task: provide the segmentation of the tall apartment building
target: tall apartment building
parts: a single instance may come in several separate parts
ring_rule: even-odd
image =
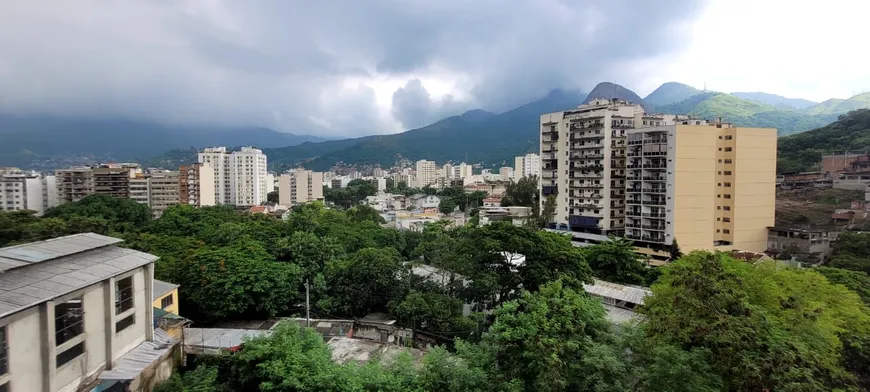
[[[242,147],[240,151],[228,152],[225,147],[204,148],[204,151],[198,154],[198,162],[207,164],[214,169],[216,203],[243,206],[257,205],[265,202],[268,194],[267,175],[267,159],[261,150],[251,147]]]
[[[676,239],[683,251],[699,249],[736,249],[761,252],[767,248],[767,227],[774,225],[775,213],[776,129],[766,128],[743,128],[717,122],[693,120],[677,120],[675,124],[655,126],[628,131],[629,176],[627,182],[626,237],[648,247],[669,245]]]
[[[573,230],[599,236],[622,235],[624,231],[626,131],[642,120],[643,110],[641,106],[622,101],[594,100],[573,110],[541,115],[541,155],[543,166],[541,173],[542,200],[551,195],[556,195],[557,203],[555,221],[570,226]],[[529,172],[525,167],[526,161],[524,158],[524,174]]]
[[[473,166],[463,162],[456,166],[453,166],[453,174],[451,179],[462,179],[473,176]]]
[[[35,211],[37,216],[41,216],[47,209],[57,205],[56,189],[46,189],[55,186],[55,176],[44,176],[36,172],[27,172],[14,168],[0,168],[0,211],[7,211],[28,210]]]
[[[515,168],[507,167],[501,167],[499,170],[499,174],[502,180],[510,181],[511,179],[515,178],[514,169]]]
[[[74,202],[94,193],[93,170],[89,167],[73,167],[75,168],[64,169],[55,171],[58,204]]]
[[[130,199],[142,204],[146,204],[150,207],[155,218],[159,218],[168,207],[180,203],[180,173],[175,171],[160,171],[146,174],[138,174],[130,179],[130,186],[129,195]]]
[[[215,170],[207,164],[201,163],[187,165],[183,165],[179,167],[179,203],[197,207],[208,206],[212,206],[216,204],[216,195],[215,188],[216,184],[215,175]]]
[[[92,168],[93,174],[93,189],[94,193],[107,195],[120,198],[129,198],[129,191],[130,179],[134,177],[137,173],[142,173],[137,164],[104,164]]]
[[[417,179],[416,187],[422,188],[435,182],[435,181],[438,176],[439,169],[434,161],[422,160],[416,161],[416,181]]]
[[[541,173],[541,155],[531,153],[521,156],[515,157],[514,178],[518,180],[519,178],[532,176],[532,175],[540,177]]]
[[[634,240],[636,246],[663,251],[676,237],[683,250],[736,248],[762,252],[766,247],[766,227],[773,224],[776,143],[776,130],[740,128],[674,115],[644,115],[641,106],[617,100],[595,100],[574,110],[541,115],[541,155],[542,159],[541,200],[555,194],[557,205],[554,222],[558,228],[570,230],[575,239],[590,242],[605,240],[607,235],[625,236]]]
[[[448,163],[443,165],[439,174],[439,178],[440,177],[450,180],[448,179],[453,179],[454,172],[453,167],[452,165]]]
[[[278,194],[279,196],[279,205],[286,206],[294,206],[312,201],[323,200],[323,173],[306,170],[296,170],[289,173],[282,174],[279,178]]]

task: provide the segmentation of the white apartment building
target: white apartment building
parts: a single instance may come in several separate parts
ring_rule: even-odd
[[[443,165],[439,174],[440,177],[448,179],[453,179],[454,170],[452,165],[448,163]]]
[[[278,184],[279,205],[289,207],[291,207],[312,201],[323,200],[323,173],[306,170],[297,169],[283,174],[279,177]]]
[[[227,152],[226,147],[205,148],[204,151],[198,154],[198,162],[207,164],[214,168],[216,204],[226,204],[240,206],[258,205],[266,201],[268,192],[267,177],[267,159],[261,150],[251,147],[242,147],[240,151]]]
[[[438,177],[439,169],[434,161],[422,160],[416,161],[416,187],[421,188],[434,183],[437,177]]]
[[[168,377],[170,372],[149,372],[147,377],[139,377],[146,368],[172,368],[172,351],[177,342],[160,330],[154,331],[152,302],[154,262],[157,256],[117,246],[122,240],[90,233],[85,233],[0,249],[0,378],[0,390],[7,392],[66,392],[100,390],[150,390],[158,382]]]
[[[58,201],[57,195],[56,180],[54,176],[44,176],[36,172],[27,172],[14,168],[0,169],[0,210],[7,211],[28,210],[35,211],[37,216],[41,216],[47,209],[56,206]]]
[[[523,156],[515,157],[514,179],[518,180],[523,177],[536,176],[540,177],[541,171],[541,155],[531,153]]]
[[[594,236],[623,235],[625,214],[626,148],[626,131],[641,123],[643,110],[641,106],[622,101],[594,100],[573,110],[541,115],[541,155],[543,166],[540,180],[542,192],[540,199],[544,200],[550,195],[556,195],[557,204],[555,222],[571,227],[572,231],[586,233]],[[530,154],[523,158],[523,174],[532,173],[533,168],[526,168],[527,163],[533,166],[538,156]]]

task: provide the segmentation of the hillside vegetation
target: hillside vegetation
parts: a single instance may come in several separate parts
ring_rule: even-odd
[[[701,91],[691,86],[676,82],[668,82],[663,84],[644,98],[647,103],[656,107],[682,101],[694,95],[701,93]]]
[[[870,109],[860,109],[840,116],[835,122],[823,127],[791,136],[780,138],[778,145],[778,171],[782,173],[814,170],[824,154],[849,150],[853,151],[870,150]]]

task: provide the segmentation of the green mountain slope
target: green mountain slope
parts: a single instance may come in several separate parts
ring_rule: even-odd
[[[657,112],[684,114],[688,114],[705,118],[722,117],[724,121],[747,127],[770,127],[777,128],[780,136],[801,132],[823,126],[836,119],[836,115],[824,114],[813,115],[792,110],[783,110],[767,104],[743,99],[733,95],[715,92],[704,92],[677,103],[657,107]]]
[[[472,111],[460,116],[451,117],[425,127],[401,133],[318,143],[311,143],[290,147],[264,150],[273,168],[280,170],[302,164],[307,168],[315,170],[326,170],[338,162],[353,164],[379,164],[390,167],[399,155],[412,160],[429,159],[440,163],[448,160],[513,165],[513,156],[538,150],[540,114],[577,107],[586,97],[583,93],[554,90],[546,97],[504,113],[496,115],[480,111]]]
[[[776,107],[777,109],[792,110],[801,110],[806,109],[817,104],[816,102],[798,98],[788,98],[783,96],[761,92],[735,92],[730,94],[739,98],[753,101]]]
[[[688,85],[676,82],[668,82],[663,84],[647,96],[642,99],[655,107],[671,104],[682,101],[701,92],[700,90]]]
[[[824,101],[805,110],[805,113],[812,115],[829,114],[835,113],[834,108],[841,103],[846,100],[841,99],[833,98]]]
[[[114,119],[87,119],[40,116],[26,117],[0,115],[0,165],[40,168],[39,163],[59,158],[81,157],[85,159],[100,160],[133,161],[156,155],[171,149],[193,147],[254,145],[260,147],[274,147],[294,145],[309,141],[320,141],[324,139],[318,137],[277,132],[271,129],[255,127],[243,128],[187,127],[161,124],[147,121]]]
[[[652,111],[652,105],[646,102],[633,91],[618,84],[607,82],[601,82],[593,88],[582,103],[585,104],[594,99],[614,99],[614,98],[634,103],[640,104],[647,111]]]
[[[778,172],[800,172],[814,169],[823,154],[846,151],[870,151],[870,109],[859,109],[840,116],[836,121],[823,127],[798,134],[780,138],[778,144]]]

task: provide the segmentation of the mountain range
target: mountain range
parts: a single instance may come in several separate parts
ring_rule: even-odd
[[[279,170],[300,166],[316,170],[326,170],[337,163],[356,164],[379,164],[383,167],[392,166],[398,158],[479,163],[489,166],[512,165],[514,156],[538,150],[540,114],[570,109],[596,98],[617,98],[641,104],[649,112],[688,114],[706,118],[722,117],[724,121],[742,126],[773,127],[783,136],[822,127],[836,120],[839,115],[860,108],[870,108],[870,93],[859,94],[848,99],[831,99],[820,103],[761,92],[724,93],[700,90],[682,83],[668,82],[642,98],[630,89],[604,81],[587,94],[580,91],[553,90],[546,96],[503,113],[475,110],[443,119],[427,126],[396,134],[367,136],[341,140],[324,140],[314,136],[287,134],[264,128],[213,129],[172,126],[142,121],[107,119],[70,119],[47,117],[22,117],[0,116],[0,164],[47,169],[64,166],[70,160],[115,161],[138,160],[150,166],[172,167],[195,160],[197,148],[215,145],[237,146],[253,145],[265,150],[273,169]]]
[[[326,140],[320,137],[279,132],[271,129],[259,127],[235,128],[194,127],[169,125],[146,121],[98,118],[70,118],[46,116],[20,116],[0,115],[0,166],[16,166],[39,169],[53,169],[57,165],[115,161],[133,161],[142,160],[181,147],[192,147],[199,148],[218,145],[232,146],[255,145],[259,147],[279,147]]]

